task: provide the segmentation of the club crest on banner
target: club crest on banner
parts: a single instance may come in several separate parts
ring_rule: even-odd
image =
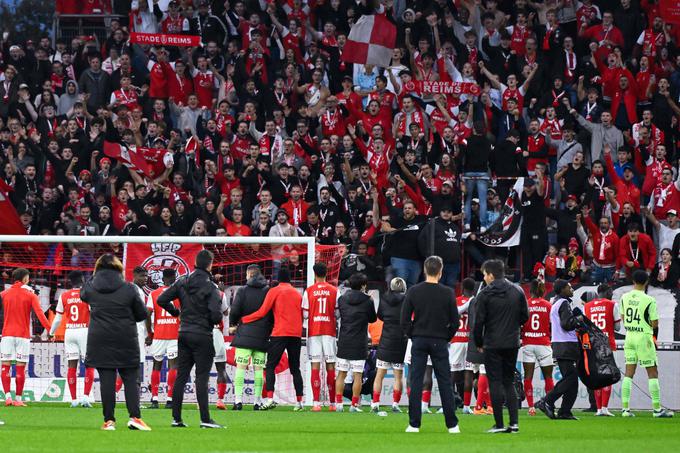
[[[148,293],[162,285],[162,274],[164,269],[174,269],[177,273],[177,277],[190,273],[193,269],[196,255],[203,248],[201,244],[155,243],[148,244],[127,244],[124,259],[126,278],[131,281],[133,270],[136,266],[140,266],[146,269],[148,273],[147,283],[143,288],[146,293]]]

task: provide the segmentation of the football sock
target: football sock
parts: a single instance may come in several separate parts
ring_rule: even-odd
[[[254,386],[253,393],[256,397],[258,402],[259,400],[260,402],[262,391],[263,385],[264,383],[263,374],[256,371],[254,374]]]
[[[622,384],[622,408],[625,410],[629,409],[629,405],[631,393],[632,385],[632,378],[624,377]],[[651,379],[650,381],[650,387],[651,385]]]
[[[311,382],[313,398],[313,402],[319,402],[320,394],[321,383],[320,374],[320,369],[311,369]]]
[[[660,402],[660,387],[658,378],[648,379],[648,388],[651,396],[653,409],[656,411],[660,410],[661,407]]]
[[[267,397],[269,400],[273,400],[274,395],[274,391],[269,391],[268,389],[267,393]]]
[[[546,394],[553,390],[554,386],[554,381],[552,377],[548,378],[545,378],[545,392]]]
[[[488,380],[486,375],[480,373],[478,380],[477,398],[476,409],[483,409],[483,404],[487,402],[488,398]]]
[[[151,375],[151,392],[152,400],[156,400],[158,395],[158,391],[160,382],[160,370],[152,370]]]
[[[68,368],[67,373],[67,381],[71,397],[72,400],[76,400],[77,396],[77,368]]]
[[[352,396],[351,402],[352,400],[352,406],[357,406],[359,402],[359,397],[357,396]]]
[[[427,390],[424,390],[422,393],[422,402],[425,403],[429,406],[431,399],[431,391]]]
[[[263,384],[261,396],[262,398],[266,398],[268,395],[268,393],[266,389],[266,371],[264,368],[262,371]]]
[[[119,375],[116,380],[115,387],[116,394],[118,392],[119,392],[123,385],[123,380],[122,380]]]
[[[177,369],[173,368],[172,368],[168,371],[167,378],[167,394],[168,400],[171,400],[173,395],[173,391],[174,385],[176,378],[177,373]]]
[[[16,364],[16,390],[15,392],[18,397],[22,396],[25,380],[25,364]],[[657,381],[657,390],[658,388],[658,379]],[[657,394],[658,396],[658,391]],[[658,397],[657,400],[658,402]]]
[[[471,403],[472,392],[470,391],[466,391],[465,390],[464,395],[463,403],[465,407],[469,407]]]
[[[529,407],[534,407],[534,401],[533,386],[532,379],[524,379],[524,387],[525,395],[528,406]]]
[[[301,403],[303,398],[303,395],[296,395],[296,401],[297,403]]]
[[[612,386],[608,386],[602,389],[601,390],[601,405],[603,408],[607,408],[611,394],[612,390]]]
[[[393,393],[393,403],[397,404],[399,403],[401,399],[402,393],[400,390],[394,390]]]
[[[246,370],[241,368],[237,367],[235,373],[234,381],[235,403],[242,403],[245,374]]]
[[[94,382],[94,375],[95,369],[91,367],[87,367],[85,370],[84,393],[85,396],[89,396]]]
[[[219,400],[223,399],[226,392],[226,383],[218,383],[217,386],[217,395]]]
[[[381,393],[379,392],[375,392],[374,390],[372,397],[372,402],[374,403],[378,403],[380,400]]]
[[[3,391],[5,395],[9,395],[11,387],[11,365],[2,365],[0,375],[2,383]]]
[[[594,391],[594,395],[597,409],[600,410],[602,407],[602,390],[600,389]]]
[[[335,393],[335,384],[336,376],[335,369],[331,369],[333,370],[327,370],[326,376],[326,380],[329,398],[330,399],[332,399],[332,395],[336,394]]]
[[[335,397],[335,402],[338,404],[342,404],[343,402],[343,395],[341,394],[336,394]]]

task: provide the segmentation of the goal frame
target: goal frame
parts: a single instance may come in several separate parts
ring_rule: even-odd
[[[63,243],[86,244],[137,243],[179,243],[213,245],[227,245],[231,244],[240,245],[258,244],[281,245],[307,245],[306,254],[307,258],[306,267],[306,288],[314,284],[314,270],[316,246],[314,237],[304,236],[300,237],[236,236],[219,237],[215,236],[69,236],[47,235],[0,235],[0,243]]]

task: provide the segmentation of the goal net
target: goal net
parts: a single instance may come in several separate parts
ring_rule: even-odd
[[[148,276],[144,289],[147,294],[162,284],[162,270],[168,268],[175,269],[180,276],[193,271],[195,255],[202,249],[210,250],[215,256],[212,272],[216,282],[230,303],[238,288],[246,283],[246,268],[252,264],[258,264],[267,280],[275,281],[282,265],[291,270],[291,283],[301,292],[313,282],[313,265],[317,262],[324,262],[328,268],[328,281],[337,285],[344,246],[315,245],[313,237],[174,237],[170,236],[154,237],[18,236],[0,236],[0,276],[5,287],[11,284],[11,272],[21,266],[31,272],[31,286],[39,296],[42,308],[51,320],[54,316],[54,310],[60,295],[69,288],[68,273],[73,270],[80,270],[88,276],[92,274],[96,260],[105,253],[115,254],[124,264],[126,280],[131,281],[134,268],[140,266],[147,270]],[[66,361],[63,355],[63,331],[57,331],[56,342],[47,342],[47,335],[34,317],[33,328],[34,335],[26,394],[29,400],[46,401],[67,401],[69,397],[65,383]],[[277,378],[277,396],[281,402],[291,402],[295,400],[291,377],[284,362]],[[144,367],[144,382],[148,384],[153,359],[147,352]],[[215,380],[211,378],[211,399],[215,399]],[[227,402],[233,399],[232,386],[228,385]],[[228,365],[227,370],[229,382],[233,376],[234,369]],[[165,382],[167,366],[164,362],[161,382]],[[187,389],[186,399],[192,401],[193,389]],[[224,335],[228,348],[230,339],[225,327]],[[254,395],[246,393],[244,402],[249,402]],[[147,400],[150,394],[144,388],[142,397]],[[99,393],[96,387],[93,393],[98,399]],[[251,374],[245,378],[252,381]],[[83,384],[79,381],[79,392]]]

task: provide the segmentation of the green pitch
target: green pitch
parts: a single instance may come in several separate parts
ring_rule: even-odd
[[[355,451],[372,452],[449,452],[498,451],[497,447],[531,452],[578,451],[618,452],[625,451],[676,451],[680,442],[680,419],[653,419],[650,413],[641,412],[633,419],[595,417],[590,414],[578,414],[581,421],[552,421],[541,415],[529,418],[523,410],[520,421],[521,433],[517,435],[483,433],[493,424],[491,416],[460,416],[461,435],[446,434],[442,415],[424,415],[420,434],[407,434],[403,432],[408,422],[406,413],[381,417],[368,413],[296,413],[281,407],[269,412],[253,412],[249,406],[241,412],[212,412],[214,419],[228,427],[224,430],[198,430],[198,414],[194,406],[186,406],[183,419],[191,426],[185,429],[170,428],[170,410],[143,410],[143,418],[153,428],[152,432],[129,431],[125,426],[126,421],[124,405],[117,405],[118,432],[103,432],[98,429],[102,421],[100,409],[69,408],[64,405],[32,403],[28,408],[0,408],[0,418],[7,424],[0,427],[1,452],[138,452],[185,451],[189,452],[250,451],[342,452]]]

